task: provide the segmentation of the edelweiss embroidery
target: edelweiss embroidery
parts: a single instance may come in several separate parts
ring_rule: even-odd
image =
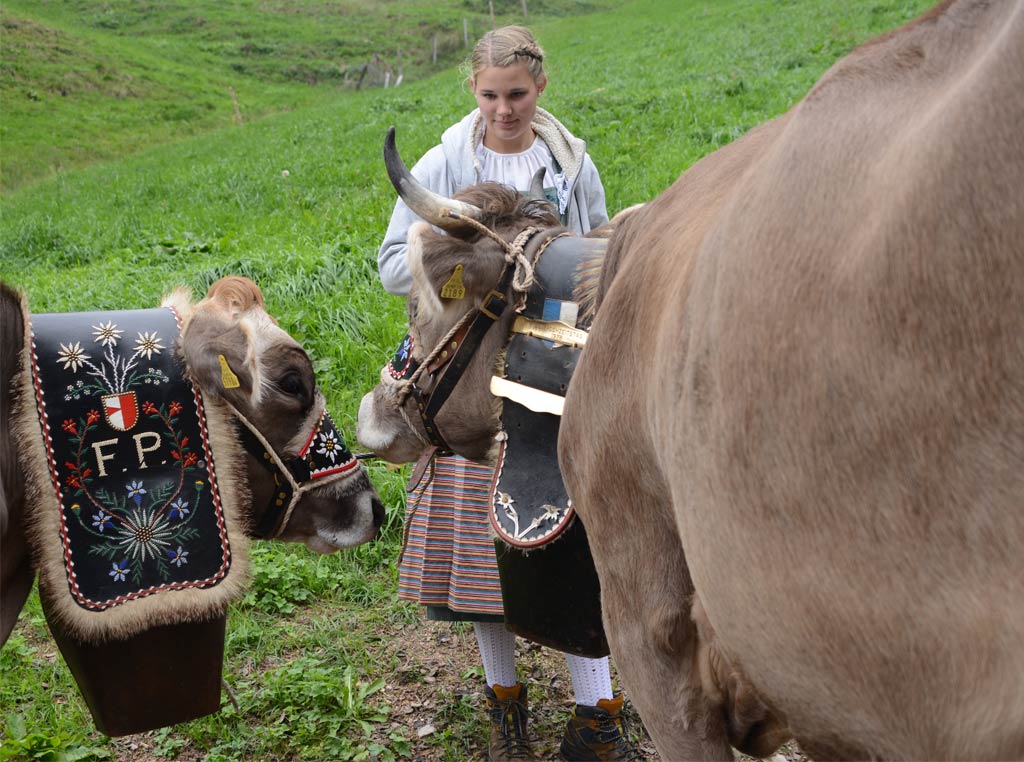
[[[76,500],[72,505],[72,514],[92,539],[88,552],[112,562],[111,576],[114,582],[142,582],[147,564],[163,582],[169,581],[172,564],[180,568],[187,560],[188,552],[182,547],[198,538],[199,530],[191,525],[192,505],[201,499],[205,481],[195,478],[200,457],[189,447],[189,438],[175,429],[182,406],[179,402],[158,406],[147,400],[142,406],[143,414],[152,419],[159,429],[174,461],[178,479],[162,477],[147,483],[144,478],[125,480],[122,492],[99,484],[100,477],[108,475],[108,466],[102,443],[94,444],[100,418],[98,411],[90,409],[84,418],[64,420],[61,428],[68,433],[73,458],[64,464],[67,471],[64,481],[65,492]],[[181,491],[190,477],[196,494],[193,499],[186,498]],[[96,470],[88,464],[93,453],[98,454]]]
[[[308,469],[310,479],[316,479],[351,470],[357,466],[357,462],[338,431],[330,415],[325,410],[314,427],[307,445],[299,452],[299,457]]]
[[[79,606],[99,610],[159,590],[211,586],[222,580],[230,564],[230,553],[205,436],[201,400],[170,351],[178,337],[177,318],[171,310],[161,310],[32,316],[33,378],[55,492],[62,507],[62,537],[70,590]],[[320,444],[325,453],[334,452],[335,446],[326,440]]]
[[[157,331],[139,332],[133,353],[126,357],[117,353],[122,331],[111,320],[92,326],[93,339],[103,350],[102,359],[95,363],[79,341],[60,343],[58,358],[64,369],[76,374],[83,368],[91,379],[88,383],[80,378],[67,386],[66,401],[96,394],[101,395],[104,415],[109,425],[119,431],[129,431],[136,425],[138,413],[137,400],[131,389],[140,384],[164,384],[169,378],[161,371],[151,366],[143,372],[137,367],[140,357],[148,359],[165,348]]]
[[[553,527],[563,520],[565,511],[554,505],[548,504],[542,505],[539,515],[534,516],[529,524],[524,528],[520,528],[520,516],[514,505],[515,501],[513,497],[506,492],[496,491],[494,501],[496,506],[511,523],[510,531],[506,533],[514,539],[521,540],[530,536],[534,531],[548,523]],[[568,504],[571,508],[571,500]]]

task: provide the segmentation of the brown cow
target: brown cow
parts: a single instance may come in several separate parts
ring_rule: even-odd
[[[204,391],[209,416],[212,409],[223,410],[227,401],[252,424],[284,462],[303,446],[300,441],[323,411],[323,398],[316,385],[311,361],[305,351],[265,311],[261,291],[248,279],[232,277],[214,283],[205,299],[193,305],[184,291],[174,292],[164,302],[173,305],[183,320],[182,354],[192,379]],[[7,640],[36,574],[30,564],[26,544],[26,481],[12,426],[13,397],[24,369],[19,368],[24,326],[19,296],[0,282],[0,498],[0,591],[0,645]],[[322,486],[305,485],[291,515],[273,527],[271,534],[281,540],[302,542],[321,554],[373,540],[384,518],[383,505],[362,468],[354,468],[345,476]],[[241,484],[236,485],[248,499],[244,520],[250,530],[267,525],[263,520],[276,498],[275,473],[247,452]],[[223,387],[220,354],[237,374],[237,388]]]
[[[606,629],[619,669],[662,755],[669,759],[731,757],[727,742],[744,736],[765,754],[784,723],[813,757],[1018,759],[1024,756],[1024,225],[1024,2],[946,2],[917,21],[860,48],[832,68],[791,112],[694,165],[673,187],[626,221],[608,246],[595,321],[567,397],[559,444],[563,475],[587,528],[601,582]],[[784,720],[764,726],[757,695]]]
[[[732,759],[731,746],[766,756],[791,733],[813,757],[1020,759],[1024,744],[1024,332],[1024,2],[946,2],[917,21],[863,46],[832,68],[796,108],[698,163],[662,196],[626,218],[612,236],[600,281],[597,316],[566,399],[560,440],[561,468],[589,535],[601,581],[606,629],[619,670],[663,757],[670,759]],[[482,220],[508,242],[532,220],[498,217],[442,199],[421,198],[418,214],[453,233],[448,242],[426,225],[410,230],[410,260],[416,281],[410,304],[411,331],[422,359],[466,310],[479,308],[504,265],[503,247],[446,215],[445,208]],[[487,385],[501,341],[487,339],[434,423],[452,450],[485,459],[498,422]],[[359,439],[387,457],[405,459],[424,448],[427,435],[406,390],[386,379],[360,406]],[[465,263],[466,298],[443,302],[435,298],[456,263]],[[547,230],[527,245],[529,257],[551,232]],[[487,194],[457,197],[484,208]],[[425,374],[416,381],[426,393],[437,379]]]

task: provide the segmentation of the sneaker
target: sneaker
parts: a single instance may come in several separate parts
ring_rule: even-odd
[[[520,682],[510,688],[499,685],[485,686],[486,705],[491,725],[488,753],[490,762],[502,762],[506,760],[531,760],[535,759],[529,743],[526,726],[528,717],[527,688]]]
[[[569,720],[560,747],[562,758],[566,760],[614,760],[624,762],[642,762],[646,756],[629,740],[627,727],[622,711],[624,701],[621,695],[613,699],[601,699],[596,706],[576,705],[573,717]]]

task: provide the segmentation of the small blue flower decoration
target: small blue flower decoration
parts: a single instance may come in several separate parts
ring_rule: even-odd
[[[403,340],[399,348],[396,353],[396,357],[400,362],[404,362],[409,356],[411,348],[411,338],[407,335]]]
[[[92,525],[102,533],[104,529],[112,523],[112,516],[104,511],[100,510],[95,516]]]
[[[112,570],[108,574],[112,577],[115,582],[126,580],[126,575],[128,568],[128,564],[127,560],[123,560],[112,564]]]
[[[125,487],[127,488],[129,497],[135,502],[137,506],[141,504],[142,496],[147,492],[143,487],[143,482],[139,481],[133,481]]]
[[[173,518],[185,519],[190,512],[187,501],[180,497],[170,504],[169,518],[175,519]]]
[[[188,552],[183,550],[182,546],[179,545],[176,551],[172,551],[170,550],[166,551],[171,563],[180,568],[182,565],[187,563],[187,558]]]

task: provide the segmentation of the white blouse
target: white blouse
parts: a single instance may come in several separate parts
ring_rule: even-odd
[[[546,144],[539,136],[535,136],[533,143],[528,149],[519,153],[498,153],[484,146],[481,140],[475,152],[481,168],[481,181],[498,182],[522,192],[528,191],[534,174],[541,166],[548,169],[544,179],[545,192],[553,195],[555,172],[552,153]]]

